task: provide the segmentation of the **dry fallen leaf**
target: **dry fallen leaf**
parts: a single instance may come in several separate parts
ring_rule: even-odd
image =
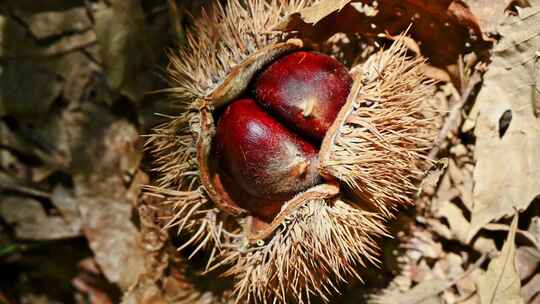
[[[481,304],[518,304],[523,303],[520,293],[521,286],[519,276],[515,266],[515,237],[519,215],[515,215],[505,243],[499,255],[491,261],[485,274],[480,277],[477,282],[478,290],[480,296]]]
[[[415,0],[399,1],[395,0],[383,1],[371,1],[367,0],[357,1],[345,5],[348,1],[342,0],[340,1],[324,1],[320,6],[316,6],[312,9],[292,15],[278,28],[302,33],[302,37],[316,41],[324,41],[336,32],[355,33],[374,37],[380,34],[393,36],[398,35],[405,31],[412,25],[409,31],[410,36],[420,45],[421,53],[428,58],[433,66],[444,67],[456,63],[459,56],[468,49],[482,48],[490,45],[484,39],[475,17],[464,3],[460,1],[444,0],[431,1],[421,0]]]
[[[128,289],[139,277],[145,267],[142,238],[133,208],[142,182],[138,169],[142,153],[138,144],[140,139],[136,125],[138,109],[129,107],[127,99],[140,100],[145,92],[157,89],[155,81],[149,84],[148,78],[155,80],[159,67],[146,56],[150,53],[157,56],[163,53],[162,46],[170,42],[167,30],[168,20],[163,4],[154,1],[150,3],[130,0],[94,1],[66,0],[44,1],[23,0],[19,1],[0,1],[0,211],[0,249],[6,249],[5,235],[9,234],[8,242],[26,242],[16,238],[45,240],[73,237],[78,239],[61,241],[69,247],[74,243],[87,255],[91,254],[80,236],[85,236],[103,275],[122,289]],[[73,282],[86,296],[69,287],[72,277],[59,279],[52,275],[50,284],[42,286],[27,279],[19,286],[15,280],[9,283],[8,297],[10,302],[27,298],[26,303],[36,303],[29,294],[51,286],[59,286],[74,299],[45,298],[44,302],[108,302],[94,285],[78,277]],[[74,265],[72,261],[63,258],[58,256],[60,267],[41,256],[37,262],[45,268],[52,268],[51,273],[71,271]],[[1,260],[0,271],[4,276],[31,277],[42,269],[16,269],[10,265],[8,271]],[[5,173],[15,175],[17,184],[2,183]],[[9,156],[21,161],[21,174],[12,174],[16,169]],[[35,252],[25,251],[12,256],[26,258]],[[9,294],[16,289],[23,291],[21,296]],[[66,256],[74,253],[59,247]],[[104,10],[96,13],[101,4]],[[27,185],[38,185],[35,189]]]
[[[0,114],[10,114],[19,117],[41,117],[47,113],[54,101],[61,93],[63,81],[58,75],[44,64],[35,60],[16,60],[8,59],[3,62],[0,71],[0,102],[3,113]],[[3,30],[0,24],[0,32]],[[15,40],[11,43],[17,43]],[[12,102],[16,100],[19,102]]]
[[[110,2],[110,6],[102,2],[96,4],[94,8],[95,30],[100,48],[100,53],[109,86],[113,89],[128,97],[132,102],[139,102],[145,93],[152,89],[149,76],[153,76],[150,42],[145,26],[145,16],[140,1],[132,0],[115,0]]]
[[[84,233],[89,242],[90,248],[94,251],[96,260],[108,280],[117,284],[123,289],[129,288],[144,270],[144,259],[140,233],[132,222],[132,209],[139,192],[139,188],[144,179],[144,174],[135,174],[141,157],[141,152],[138,148],[138,133],[132,125],[122,120],[114,121],[112,116],[103,114],[100,121],[87,121],[81,139],[82,146],[75,146],[73,170],[76,196],[78,200],[78,207],[83,221]],[[96,108],[93,113],[92,117],[99,112]]]
[[[100,67],[88,55],[86,50],[80,50],[82,51],[72,52],[61,57],[50,60],[49,62],[52,67],[65,81],[63,86],[62,97],[73,103],[83,102],[89,99],[88,96],[91,95],[91,89],[96,90],[95,77],[102,72]]]
[[[323,0],[310,7],[303,9],[299,13],[304,21],[308,23],[315,24],[325,17],[335,12],[339,12],[346,5],[353,0]]]
[[[496,33],[497,26],[500,22],[505,16],[505,11],[508,6],[512,0],[499,0],[495,1],[491,0],[465,0],[465,2],[469,7],[474,14],[478,19],[479,24],[482,31],[488,35]]]
[[[531,219],[531,222],[529,226],[528,231],[531,235],[535,237],[538,243],[540,243],[540,216],[536,216]]]
[[[402,265],[402,272],[380,294],[370,297],[372,303],[419,303],[423,304],[430,303],[456,303],[458,298],[469,298],[476,292],[475,279],[484,272],[479,267],[485,259],[484,255],[473,264],[470,263],[468,256],[465,252],[455,253],[446,251],[442,248],[442,244],[434,240],[434,234],[418,226],[414,232],[413,236],[404,246],[407,250],[406,254],[400,257]],[[415,282],[419,283],[415,286],[411,285]],[[460,295],[455,293],[456,289]]]
[[[80,218],[70,221],[60,216],[48,215],[40,202],[31,198],[27,198],[12,196],[5,196],[0,201],[0,215],[9,223],[15,226],[15,231],[17,238],[23,239],[40,240],[51,240],[76,237],[81,235],[82,225]]]
[[[439,303],[443,303],[443,302],[439,294],[452,285],[451,280],[437,279],[430,279],[422,282],[405,293],[398,292],[390,293],[385,293],[379,296],[374,296],[372,303],[377,304],[392,304],[396,303],[405,304],[418,304]]]
[[[14,14],[27,24],[32,34],[36,39],[40,40],[65,34],[79,33],[90,29],[92,25],[90,20],[84,7],[75,7],[64,10],[35,12],[19,11]]]
[[[531,1],[532,7],[521,10],[518,16],[509,16],[498,30],[503,37],[493,50],[492,62],[484,76],[483,86],[478,95],[476,105],[478,112],[475,131],[476,139],[475,157],[476,163],[474,174],[474,200],[471,217],[471,224],[468,240],[472,239],[481,228],[491,221],[514,214],[515,210],[525,210],[540,192],[540,161],[540,136],[539,119],[535,114],[534,105],[538,98],[534,95],[540,86],[537,63],[538,57],[537,51],[540,47],[540,0]]]
[[[466,219],[464,215],[462,210],[456,205],[446,200],[445,202],[437,204],[438,208],[434,212],[434,216],[440,218],[444,218],[448,221],[449,228],[452,233],[452,239],[459,240],[462,244],[466,244],[466,239],[469,228],[470,223]]]
[[[540,265],[540,252],[537,248],[525,246],[520,246],[522,247],[517,248],[516,255],[516,268],[520,276],[520,280],[524,280],[528,279],[535,274],[537,270]]]
[[[529,280],[527,284],[522,288],[521,293],[523,300],[526,303],[536,304],[540,300],[539,295],[540,297],[540,274],[536,274],[533,278]],[[535,298],[537,302],[532,302]]]
[[[475,282],[479,276],[483,275],[483,270],[480,268],[476,268],[467,275],[462,278],[456,282],[456,286],[458,290],[461,297],[464,298],[476,298],[476,301],[470,303],[479,303],[479,299]]]
[[[497,251],[495,240],[491,238],[479,236],[476,239],[472,245],[473,249],[477,251],[482,254],[491,255]]]

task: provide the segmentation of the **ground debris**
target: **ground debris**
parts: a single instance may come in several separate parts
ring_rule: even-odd
[[[165,48],[185,45],[183,29],[197,16],[204,0],[191,1],[79,0],[32,1],[0,1],[0,270],[0,303],[179,303],[233,303],[228,290],[220,294],[210,291],[215,278],[200,275],[202,270],[176,250],[170,236],[155,223],[168,216],[158,206],[160,199],[139,192],[152,173],[143,156],[141,136],[162,119],[154,113],[175,113],[168,100],[155,92],[167,85],[158,77],[167,64]],[[368,281],[381,289],[368,299],[374,303],[450,303],[454,304],[515,303],[540,303],[540,161],[540,87],[538,62],[540,45],[540,0],[517,1],[455,0],[422,1],[321,0],[314,6],[291,16],[280,28],[301,31],[306,40],[323,43],[340,40],[340,60],[351,64],[361,61],[405,32],[409,56],[426,56],[425,75],[440,82],[433,101],[434,108],[448,115],[429,157],[437,163],[426,174],[416,209],[403,210],[395,221],[405,229],[391,245],[383,244],[383,269],[361,269]],[[362,303],[366,297],[364,287],[354,284],[344,294],[343,303]],[[392,273],[393,281],[385,288],[381,272]],[[53,291],[45,281],[55,281],[63,287]],[[344,33],[329,37],[337,28]],[[362,42],[361,51],[351,45]],[[48,277],[37,280],[37,272]]]

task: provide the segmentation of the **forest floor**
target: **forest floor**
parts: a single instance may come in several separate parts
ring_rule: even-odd
[[[173,113],[164,97],[153,92],[168,87],[162,76],[167,64],[167,48],[181,47],[191,18],[197,18],[203,1],[121,0],[11,0],[0,2],[0,303],[118,303],[143,267],[135,209],[140,198],[140,185],[148,183],[152,175],[148,158],[143,151],[143,136],[165,118],[154,113]],[[352,283],[334,303],[486,303],[540,303],[540,86],[538,62],[540,58],[540,1],[482,0],[384,1],[351,1],[368,21],[353,30],[372,47],[385,44],[413,23],[407,43],[410,52],[427,57],[426,74],[439,82],[432,100],[445,115],[431,156],[439,164],[425,178],[415,207],[404,208],[390,225],[392,238],[381,240],[381,267],[365,270],[365,283]]]

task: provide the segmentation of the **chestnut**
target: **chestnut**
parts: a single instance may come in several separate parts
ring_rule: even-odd
[[[233,185],[234,193],[239,187],[243,194],[235,193],[242,207],[257,215],[269,219],[279,211],[281,205],[293,196],[320,183],[321,179],[318,172],[318,148],[314,145],[322,140],[341,108],[345,103],[353,81],[344,65],[332,57],[312,52],[298,51],[281,57],[262,70],[254,83],[254,98],[245,98],[233,101],[227,106],[219,118],[216,133],[216,147],[217,159],[224,173]]]
[[[298,51],[285,56],[277,60],[262,72],[256,80],[254,90],[257,101],[266,109],[284,121],[287,126],[305,135],[317,140],[322,140],[330,126],[335,119],[339,111],[345,103],[349,94],[352,83],[352,79],[344,65],[335,59],[329,56],[312,52]]]
[[[223,169],[242,190],[254,197],[269,200],[285,200],[298,193],[319,183],[320,179],[318,172],[318,149],[313,145],[292,132],[263,110],[253,99],[245,98],[232,102],[224,111],[218,121],[216,133],[216,147],[217,159]]]

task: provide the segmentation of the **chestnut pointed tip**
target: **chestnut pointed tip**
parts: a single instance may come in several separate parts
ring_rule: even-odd
[[[308,170],[309,164],[307,161],[301,161],[294,166],[292,172],[294,177],[295,176],[302,177],[306,176]]]
[[[315,98],[308,98],[302,105],[303,110],[302,115],[303,113],[304,118],[312,117],[313,116],[313,112],[316,102]]]
[[[304,135],[321,141],[331,124],[346,101],[352,84],[352,79],[345,66],[335,59],[329,56],[313,52],[299,51],[285,56],[276,61],[260,74],[255,84],[255,93],[257,102],[283,120],[288,127],[298,131]]]

